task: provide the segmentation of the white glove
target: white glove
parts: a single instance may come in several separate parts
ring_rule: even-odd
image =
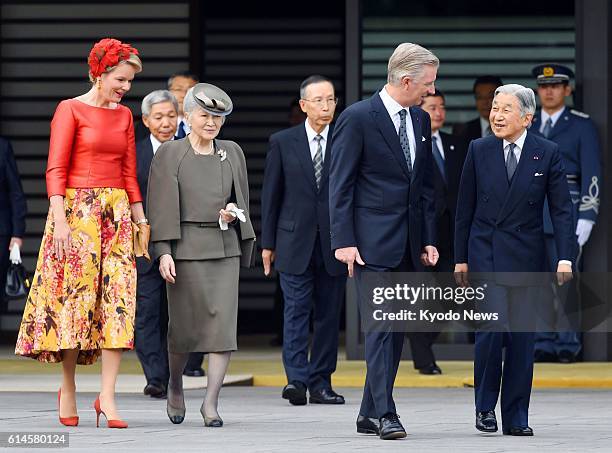
[[[10,255],[9,258],[12,264],[20,264],[22,261],[20,253],[20,247],[16,244],[14,244],[10,251]]]
[[[228,211],[234,215],[236,217],[242,222],[246,222],[246,218],[244,214],[244,210],[237,208],[234,204]],[[228,230],[228,223],[226,223],[220,216],[219,221],[219,225],[221,230]]]
[[[590,236],[594,223],[593,221],[585,219],[578,219],[577,224],[576,231],[575,233],[577,237],[577,241],[580,247],[584,246],[588,240]]]

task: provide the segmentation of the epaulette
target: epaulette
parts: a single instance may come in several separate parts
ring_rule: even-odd
[[[570,112],[571,113],[577,116],[584,118],[589,118],[591,117],[587,114],[583,112],[577,110],[571,109]]]

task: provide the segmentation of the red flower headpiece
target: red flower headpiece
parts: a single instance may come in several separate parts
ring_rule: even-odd
[[[129,59],[131,54],[138,55],[138,50],[129,44],[125,44],[118,40],[110,38],[105,38],[96,43],[90,52],[88,59],[90,77],[94,80],[105,72],[118,65],[120,61],[124,61]]]

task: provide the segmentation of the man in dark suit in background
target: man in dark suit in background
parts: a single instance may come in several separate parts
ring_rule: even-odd
[[[441,131],[446,119],[445,98],[442,92],[436,90],[434,94],[427,95],[420,107],[430,115],[432,136],[432,149],[434,164],[433,168],[435,193],[435,205],[437,233],[437,247],[439,254],[438,264],[432,270],[441,273],[442,281],[454,271],[454,226],[459,182],[466,153],[466,149],[462,140],[455,136]],[[441,370],[436,363],[432,347],[440,332],[422,332],[409,335],[414,366],[422,374],[442,374]]]
[[[486,281],[486,297],[482,306],[485,312],[498,315],[499,321],[479,324],[475,337],[474,381],[477,429],[484,432],[497,432],[495,409],[501,388],[501,406],[503,434],[517,436],[533,436],[533,431],[528,424],[528,410],[533,376],[534,344],[533,322],[537,308],[533,296],[538,290],[523,279],[547,269],[542,209],[546,197],[549,203],[559,260],[556,268],[558,283],[562,284],[571,279],[573,250],[572,207],[561,156],[557,145],[528,131],[536,108],[535,96],[532,90],[515,84],[499,87],[496,91],[490,116],[493,135],[471,142],[461,178],[456,220],[455,247],[457,279],[461,286],[468,286],[468,273],[487,273],[493,277]]]
[[[396,48],[388,63],[388,83],[371,98],[351,105],[339,117],[333,134],[330,170],[330,192],[331,244],[337,259],[346,263],[350,277],[355,273],[360,313],[365,316],[368,301],[365,274],[374,273],[417,271],[436,264],[439,255],[435,247],[435,216],[430,117],[418,106],[427,94],[433,94],[439,59],[426,49],[413,43],[403,43]],[[367,373],[362,402],[356,424],[358,432],[377,434],[384,440],[406,437],[406,433],[398,417],[392,393],[405,337],[404,331],[395,332],[392,325],[384,325],[380,331],[365,331],[365,353]]]
[[[20,248],[22,248],[26,224],[25,220],[27,211],[26,199],[22,187],[19,174],[10,142],[0,136],[0,312],[5,309],[4,299],[5,295],[6,274],[8,269],[10,249],[16,244]]]
[[[156,398],[165,398],[169,376],[167,348],[167,334],[168,318],[165,282],[159,272],[158,263],[141,257],[136,259],[138,276],[137,281],[137,304],[135,330],[135,347],[147,381],[144,394]],[[142,101],[142,121],[149,131],[149,135],[136,144],[137,154],[137,175],[139,186],[144,198],[143,206],[146,210],[146,196],[148,188],[149,171],[153,157],[161,144],[174,138],[177,126],[178,104],[175,97],[168,90],[157,90],[148,94]]]
[[[502,79],[496,76],[486,75],[477,78],[473,85],[473,92],[475,99],[476,106],[479,116],[465,123],[458,123],[453,126],[453,135],[459,136],[465,143],[466,148],[472,140],[490,135],[492,132],[489,123],[489,115],[495,90],[503,84]]]
[[[304,79],[300,87],[300,104],[307,117],[304,123],[271,135],[267,157],[262,195],[262,258],[266,276],[270,273],[272,262],[279,272],[285,307],[284,316],[283,362],[288,382],[281,395],[294,405],[306,404],[306,391],[308,388],[311,403],[328,404],[344,404],[344,398],[332,390],[331,375],[336,369],[340,315],[346,281],[346,271],[343,265],[334,259],[330,245],[328,196],[328,178],[331,126],[337,101],[331,80],[317,74]],[[312,310],[313,317],[312,345],[309,359],[309,324]]]

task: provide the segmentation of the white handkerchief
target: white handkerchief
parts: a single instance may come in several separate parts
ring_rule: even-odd
[[[537,173],[537,171],[534,175],[534,177],[543,176],[543,173]]]
[[[12,264],[20,264],[22,261],[20,253],[20,249],[18,245],[15,243],[11,249],[9,258]]]
[[[242,222],[246,222],[246,218],[244,214],[244,210],[238,208],[234,206],[228,211],[231,213],[236,217]],[[229,229],[228,228],[228,223],[222,220],[221,215],[219,218],[219,223],[220,229],[224,231]]]
[[[425,137],[423,135],[422,138],[422,142],[426,141]]]

